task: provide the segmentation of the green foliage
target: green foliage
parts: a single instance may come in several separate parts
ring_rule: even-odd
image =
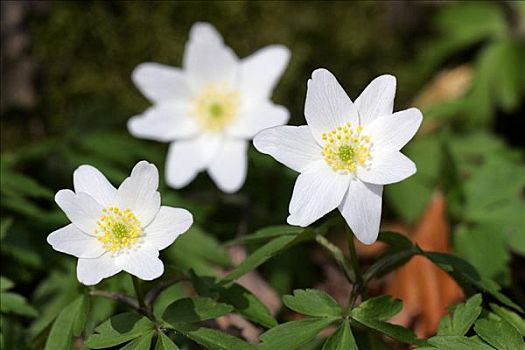
[[[324,344],[322,350],[358,350],[357,345],[354,338],[351,330],[349,321],[345,319],[340,325],[338,329],[328,338]]]
[[[178,346],[167,336],[163,333],[161,333],[163,332],[159,333],[155,350],[180,350]]]
[[[452,336],[464,336],[474,323],[481,313],[482,309],[481,304],[482,299],[480,294],[477,294],[468,299],[466,303],[458,305],[454,310],[454,314],[451,316],[446,316],[441,320],[438,332],[439,335]]]
[[[89,312],[89,299],[85,296],[80,296],[62,310],[56,319],[52,326],[45,345],[45,350],[62,349],[67,349],[71,348],[73,341],[73,337],[77,337],[81,335]]]
[[[96,333],[92,335],[86,340],[85,345],[91,349],[100,349],[118,345],[133,339],[144,336],[154,329],[154,325],[147,318],[132,312],[127,312],[113,316],[95,329]]]
[[[476,322],[474,329],[476,332],[482,339],[495,348],[499,350],[525,349],[525,343],[522,336],[518,332],[518,331],[505,321],[481,319]]]
[[[343,310],[331,296],[322,291],[313,289],[308,289],[304,290],[294,290],[293,295],[287,295],[283,297],[283,303],[289,308],[296,312],[306,315],[316,317],[335,317],[342,316]]]
[[[238,338],[222,332],[213,329],[186,324],[174,324],[173,326],[176,331],[198,343],[210,350],[253,350],[253,347],[249,344]]]
[[[169,323],[190,323],[202,321],[219,317],[230,313],[233,309],[232,307],[226,304],[218,303],[209,298],[197,298],[193,299],[189,298],[184,298],[176,301],[167,307],[163,314],[163,319]]]

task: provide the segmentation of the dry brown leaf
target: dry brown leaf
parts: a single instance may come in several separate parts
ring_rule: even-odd
[[[414,324],[414,330],[419,337],[427,337],[435,334],[441,319],[447,312],[447,306],[463,298],[462,290],[450,276],[427,259],[417,255],[405,265],[392,274],[386,285],[386,293],[403,300],[403,310],[393,318],[392,322],[406,327]],[[449,228],[446,219],[446,206],[444,196],[440,193],[436,193],[426,210],[417,228],[412,236],[412,240],[425,250],[450,253],[449,240]]]

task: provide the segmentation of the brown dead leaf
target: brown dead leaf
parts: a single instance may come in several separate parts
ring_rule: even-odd
[[[463,298],[462,290],[450,276],[427,259],[420,256],[411,259],[408,263],[392,274],[386,285],[386,293],[403,300],[403,310],[393,318],[392,322],[406,327],[414,324],[414,330],[419,337],[427,337],[435,334],[441,319],[447,312],[447,306]],[[413,241],[426,250],[448,253],[450,249],[449,242],[449,228],[446,219],[446,205],[444,197],[441,193],[436,193],[424,214],[412,237]]]

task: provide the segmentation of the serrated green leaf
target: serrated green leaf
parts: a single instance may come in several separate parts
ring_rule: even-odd
[[[3,291],[11,289],[14,285],[14,283],[10,280],[9,279],[2,276],[0,276],[0,291]]]
[[[385,295],[365,301],[356,308],[352,309],[350,314],[352,318],[367,327],[380,332],[392,338],[402,342],[420,345],[424,343],[416,337],[412,331],[403,327],[385,322],[386,321],[402,310],[402,301],[391,298],[390,296]]]
[[[299,348],[315,338],[318,333],[334,322],[338,320],[338,318],[333,317],[331,318],[313,318],[302,320],[288,322],[277,326],[267,331],[260,336],[261,343],[256,347],[259,350],[273,350],[277,349],[282,350],[294,350]]]
[[[287,307],[296,312],[306,315],[317,317],[338,317],[342,316],[343,312],[342,308],[339,305],[332,297],[323,291],[314,289],[310,289],[302,290],[298,289],[293,291],[293,295],[285,295],[283,298],[283,302]]]
[[[189,323],[202,321],[219,317],[232,312],[233,307],[229,305],[217,302],[210,298],[201,297],[199,298],[185,298],[177,300],[167,307],[163,314],[162,318],[169,323]]]
[[[83,329],[87,316],[89,304],[89,300],[84,296],[80,296],[62,310],[53,324],[45,345],[45,350],[68,349],[71,347],[73,340],[73,336],[79,336]]]
[[[198,343],[210,350],[254,350],[253,346],[238,338],[217,330],[186,324],[174,324],[173,326],[176,331]]]
[[[479,337],[480,337],[486,342],[498,350],[521,350],[525,349],[525,343],[522,336],[518,332],[516,329],[506,322],[502,320],[496,320],[480,319],[475,324],[474,328]]]
[[[105,348],[121,344],[127,341],[134,339],[147,333],[155,327],[148,319],[133,312],[127,312],[113,316],[95,329],[96,333],[92,335],[86,340],[85,345],[92,349],[98,349]]]
[[[325,342],[323,346],[322,350],[358,350],[358,348],[350,327],[349,320],[344,320],[339,327]]]
[[[157,343],[155,349],[156,350],[180,350],[180,348],[166,335],[162,332],[161,331],[158,335]]]
[[[449,336],[455,335],[464,336],[479,316],[482,310],[481,303],[482,299],[480,294],[476,294],[468,299],[464,304],[460,304],[455,307],[454,312],[452,316],[443,318],[439,326],[438,335]]]
[[[525,336],[525,320],[516,313],[492,303],[489,303],[490,306],[494,313],[500,317],[514,327],[515,327],[518,332],[523,336]]]
[[[32,307],[27,301],[24,297],[18,294],[10,292],[2,292],[0,295],[0,312],[5,313],[11,313],[31,317],[36,317],[38,314],[37,310]]]
[[[143,335],[138,338],[137,338],[130,342],[125,346],[120,349],[123,350],[150,350],[152,338],[156,331],[150,331],[150,332]]]
[[[488,345],[475,336],[474,337],[454,336],[436,336],[428,339],[428,343],[440,350],[493,350],[493,348]],[[416,349],[420,349],[419,347]]]

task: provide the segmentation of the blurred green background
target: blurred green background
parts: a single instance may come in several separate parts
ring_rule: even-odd
[[[118,185],[139,159],[153,161],[161,171],[163,204],[186,207],[195,214],[197,228],[163,253],[169,263],[212,273],[212,265],[229,266],[229,259],[219,243],[268,225],[284,223],[296,174],[251,148],[248,179],[239,194],[222,195],[204,173],[185,189],[177,191],[164,187],[162,176],[167,145],[132,138],[126,130],[126,119],[143,111],[150,105],[129,79],[134,66],[149,60],[179,67],[190,26],[196,21],[211,21],[240,58],[276,42],[288,46],[293,54],[289,65],[272,98],[290,110],[292,125],[304,124],[303,110],[307,79],[315,68],[324,67],[332,71],[354,100],[370,80],[384,72],[396,75],[398,83],[395,111],[415,105],[423,110],[425,120],[420,132],[404,152],[416,162],[419,172],[411,179],[386,189],[383,221],[415,225],[434,191],[440,189],[447,195],[453,251],[470,261],[484,276],[496,280],[509,296],[525,306],[525,200],[524,136],[525,128],[525,2],[278,2],[2,2],[1,191],[1,274],[15,284],[2,283],[2,291],[16,296],[17,308],[2,304],[2,326],[2,331],[9,344],[26,343],[37,349],[57,312],[75,295],[74,258],[54,252],[45,242],[46,235],[67,222],[52,200],[57,189],[72,187],[72,171],[85,162],[97,167]],[[263,274],[281,295],[295,288],[311,286],[323,277],[303,245],[264,265]],[[94,312],[102,315],[111,313],[111,304],[100,301]],[[105,283],[117,289],[128,287],[118,276]]]

